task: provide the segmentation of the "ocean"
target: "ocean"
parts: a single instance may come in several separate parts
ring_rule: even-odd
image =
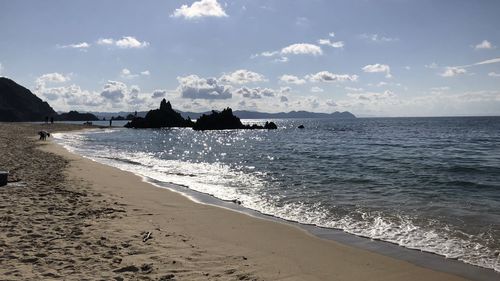
[[[71,151],[99,162],[132,172],[155,181],[176,184],[229,201],[240,200],[243,206],[265,214],[301,223],[342,230],[352,234],[393,243],[409,248],[433,253],[500,272],[500,117],[443,117],[439,118],[361,118],[349,120],[319,119],[275,119],[278,130],[246,130],[196,131],[186,128],[135,130],[137,129],[114,128],[53,134],[56,141]],[[246,123],[262,123],[267,120],[242,120]],[[297,129],[302,123],[306,129]]]

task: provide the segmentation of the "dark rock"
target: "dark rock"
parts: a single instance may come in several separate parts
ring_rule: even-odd
[[[172,109],[171,104],[164,99],[161,102],[159,109],[151,110],[148,112],[144,118],[140,117],[136,117],[132,119],[132,121],[127,123],[124,127],[131,128],[151,128],[174,127],[192,127],[194,123],[190,120],[185,120],[179,113]]]
[[[277,129],[277,125],[273,122],[266,122],[264,126],[264,129]]]
[[[209,115],[204,114],[200,117],[197,120],[193,127],[194,130],[214,130],[237,129],[277,129],[276,123],[272,122],[266,122],[266,126],[261,126],[256,124],[250,125],[246,125],[242,124],[241,120],[237,116],[233,115],[232,109],[228,107],[220,112],[214,111]]]
[[[172,280],[174,279],[175,275],[173,274],[169,274],[165,275],[159,278],[159,281]]]
[[[49,117],[57,116],[57,114],[48,103],[43,101],[29,90],[10,79],[4,77],[0,77],[0,121],[5,121],[9,122],[16,121],[39,121],[48,120]]]
[[[300,129],[304,129],[305,128],[304,125],[299,125],[298,128]]]

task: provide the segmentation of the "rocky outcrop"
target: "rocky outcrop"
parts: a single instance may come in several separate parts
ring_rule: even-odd
[[[91,113],[80,113],[76,111],[70,111],[67,113],[63,113],[56,117],[55,120],[60,121],[99,121],[98,117]]]
[[[172,109],[171,103],[163,99],[160,104],[160,109],[150,110],[144,118],[140,117],[136,117],[126,124],[125,127],[130,128],[152,128],[175,127],[193,127],[193,122],[189,119],[184,119],[179,113]]]
[[[266,122],[265,126],[255,125],[257,124],[249,125],[244,125],[241,121],[237,116],[233,115],[232,109],[228,107],[220,112],[214,111],[208,115],[204,114],[199,118],[197,120],[193,127],[194,130],[214,130],[237,129],[277,129],[276,123],[272,122]]]
[[[57,114],[48,103],[43,101],[29,90],[10,79],[4,77],[0,77],[0,121],[43,121],[47,118],[58,116]]]

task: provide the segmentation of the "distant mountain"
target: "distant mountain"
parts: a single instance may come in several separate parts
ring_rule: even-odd
[[[26,88],[18,84],[12,80],[4,77],[0,77],[0,121],[5,121],[9,122],[14,121],[44,121],[46,117],[54,117],[58,115],[48,103],[43,101]]]
[[[88,113],[80,113],[76,111],[71,111],[67,113],[62,113],[56,117],[55,116],[55,120],[60,121],[95,121],[99,120],[94,114]]]

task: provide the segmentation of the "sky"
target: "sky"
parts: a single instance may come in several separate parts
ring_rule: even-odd
[[[355,0],[347,1],[319,0],[285,0],[275,1],[241,0],[227,1],[217,0],[145,1],[109,0],[105,1],[25,0],[12,1],[0,0],[0,76],[8,77],[28,88],[58,111],[72,110],[101,112],[140,111],[159,107],[160,99],[167,98],[177,110],[200,112],[230,106],[234,109],[267,112],[286,112],[294,110],[321,112],[349,111],[358,116],[433,116],[500,115],[500,1],[439,0]]]

